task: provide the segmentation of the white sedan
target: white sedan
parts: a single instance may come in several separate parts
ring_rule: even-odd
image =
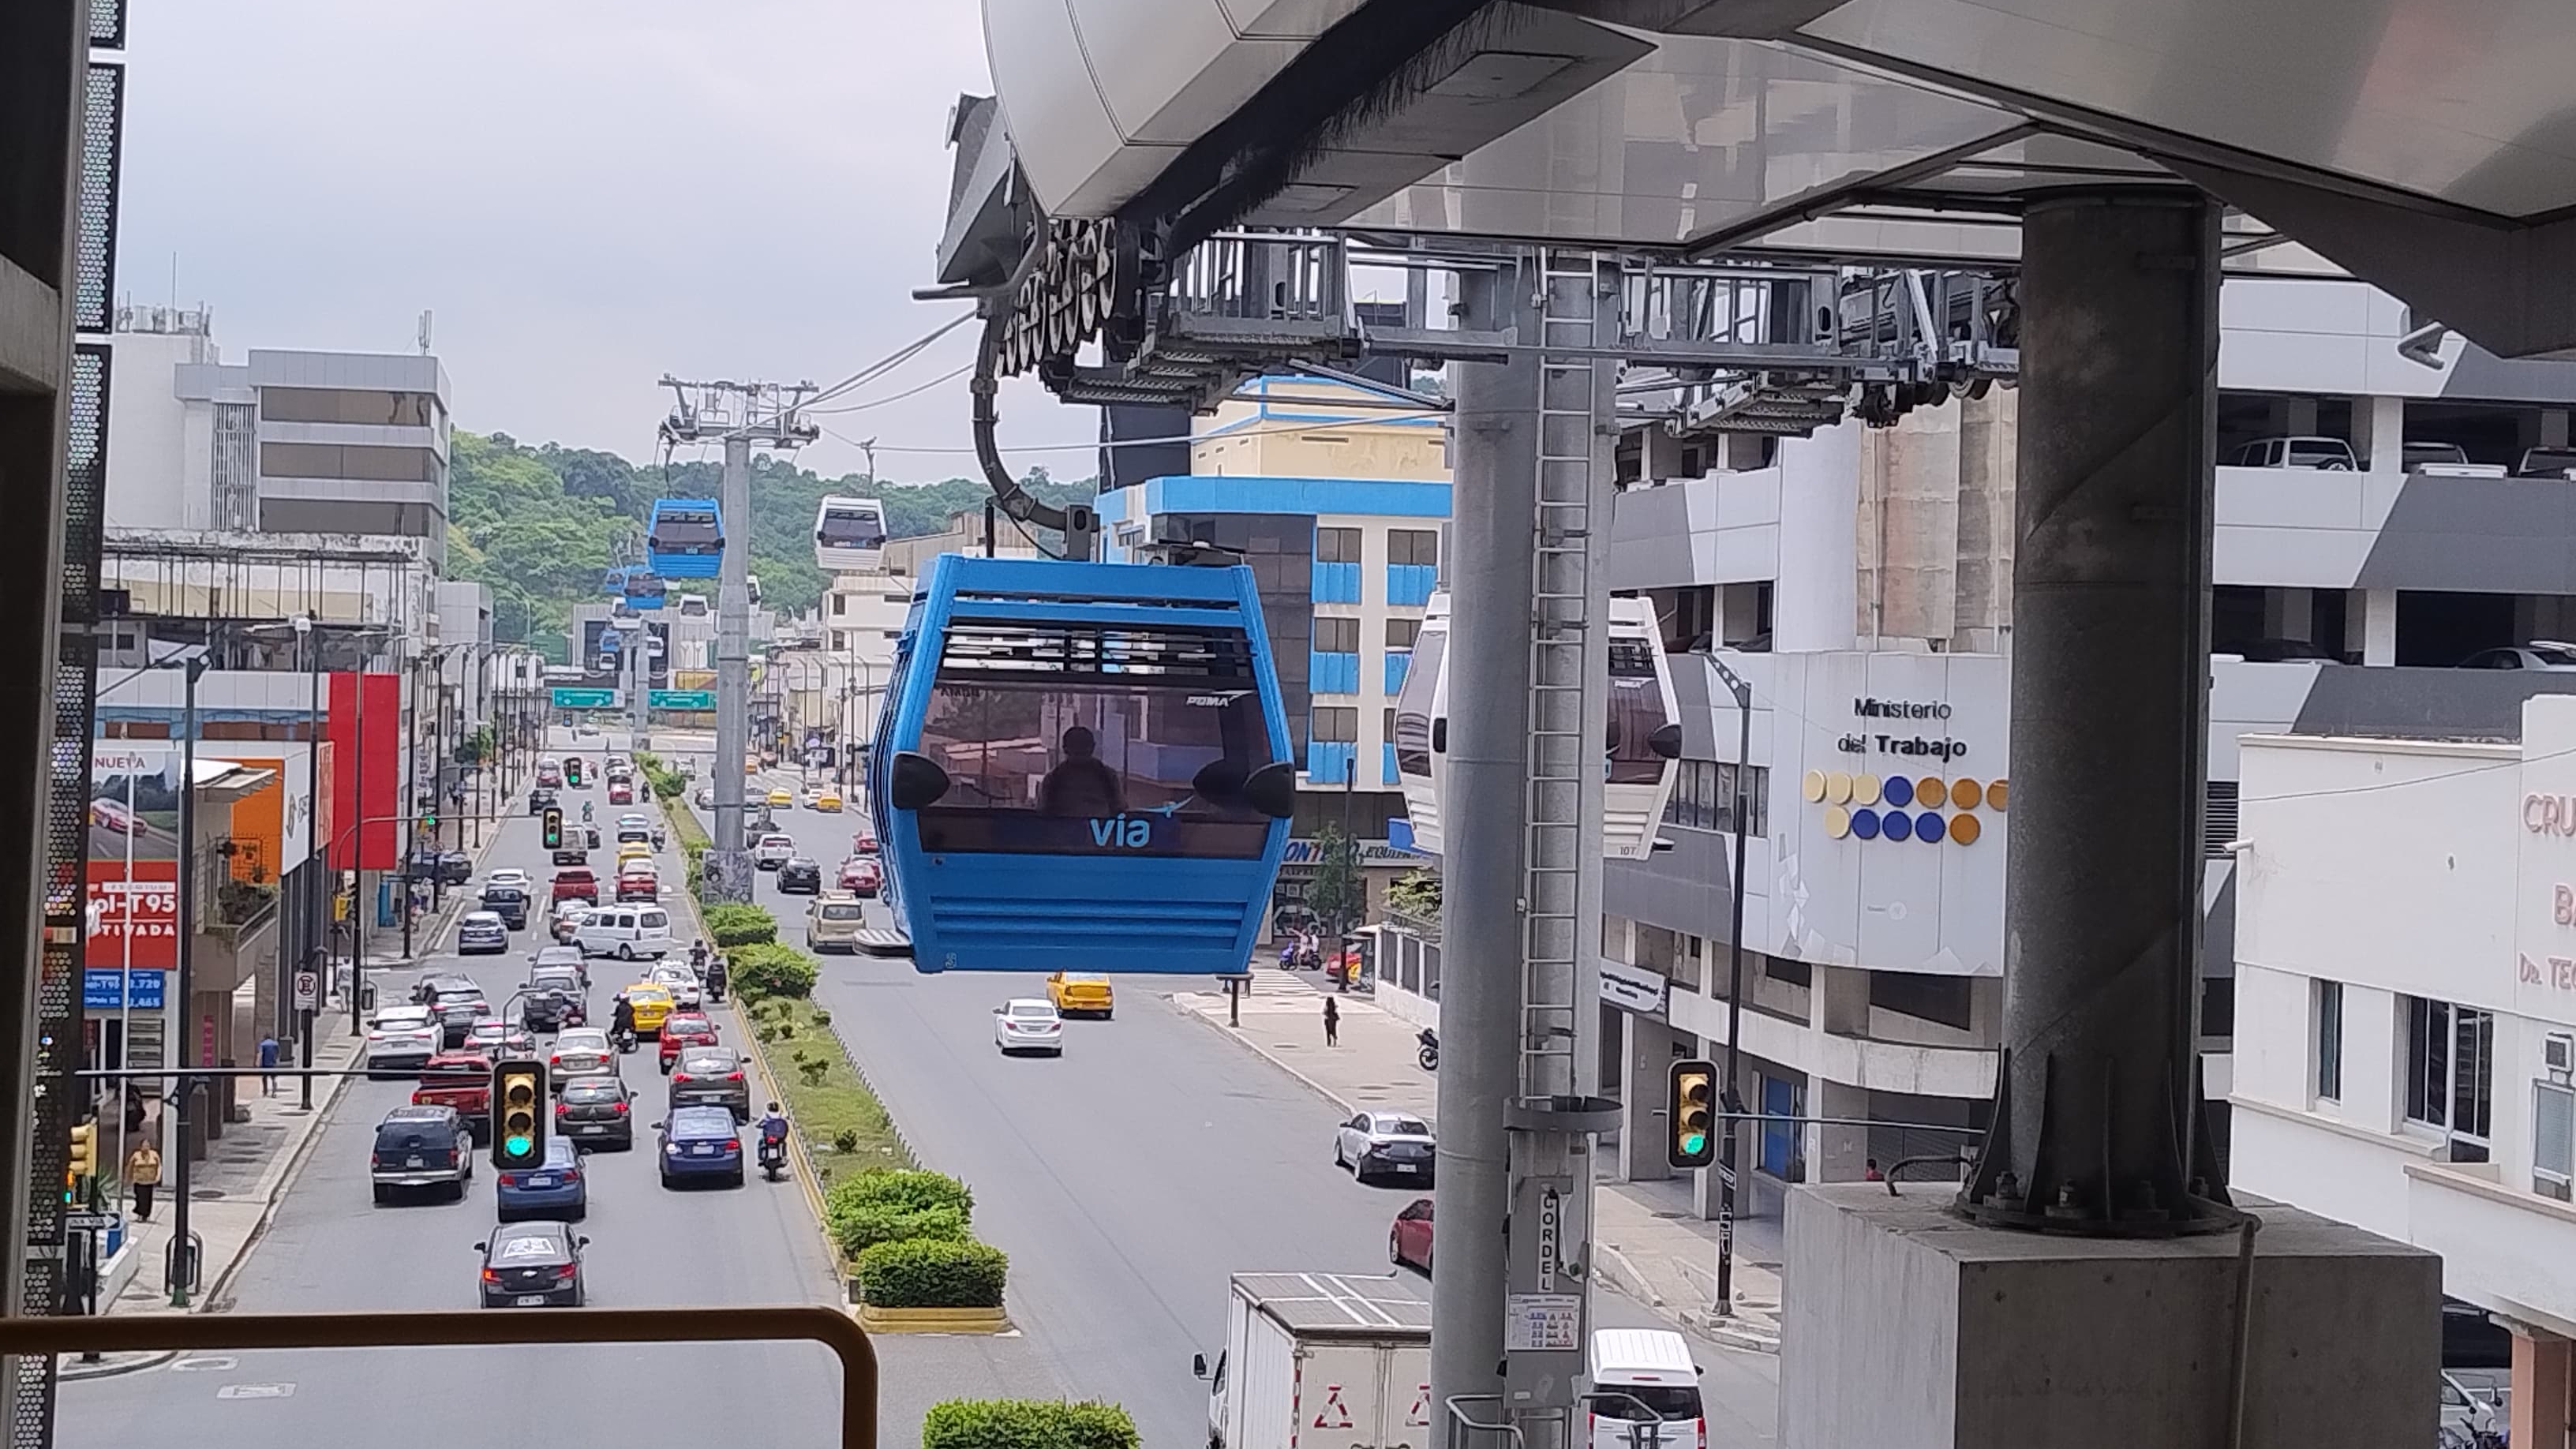
[[[558,1090],[566,1079],[586,1077],[620,1077],[616,1054],[604,1029],[583,1027],[567,1029],[557,1035],[550,1058],[550,1085]]]
[[[1011,999],[994,1011],[994,1040],[998,1050],[1005,1055],[1023,1052],[1039,1052],[1060,1057],[1063,1052],[1062,1020],[1055,1006],[1046,999]]]
[[[676,1007],[684,1009],[698,1009],[703,1005],[702,986],[699,978],[688,965],[667,963],[655,966],[646,979],[652,984],[663,986],[671,993]]]
[[[1419,1117],[1397,1112],[1361,1112],[1342,1122],[1335,1132],[1335,1164],[1350,1168],[1356,1180],[1365,1183],[1373,1176],[1426,1185],[1433,1181],[1436,1144],[1431,1126]]]
[[[370,1075],[405,1075],[419,1072],[431,1056],[441,1049],[445,1029],[426,1006],[405,1005],[385,1008],[372,1020],[367,1036],[367,1068]]]
[[[487,886],[511,887],[523,890],[529,889],[532,883],[529,872],[520,868],[507,867],[495,869],[488,873],[485,882]]]

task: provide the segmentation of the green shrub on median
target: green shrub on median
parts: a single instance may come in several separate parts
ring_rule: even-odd
[[[701,918],[715,946],[720,949],[776,942],[779,927],[774,914],[767,908],[751,904],[725,903],[701,907]]]
[[[962,1219],[970,1219],[974,1200],[970,1189],[955,1177],[929,1170],[882,1168],[861,1172],[836,1184],[827,1200],[827,1211],[835,1213],[865,1205],[885,1205],[913,1211],[941,1208],[954,1209]]]
[[[813,957],[794,947],[775,943],[762,943],[730,948],[727,955],[730,984],[747,998],[789,997],[798,999],[809,998],[819,978],[819,966]]]
[[[977,1242],[950,1239],[916,1238],[879,1243],[859,1253],[854,1271],[866,1303],[881,1308],[999,1308],[1003,1304],[1008,1258],[1001,1250]]]
[[[968,1234],[966,1215],[951,1207],[908,1209],[885,1203],[864,1203],[844,1212],[829,1213],[829,1230],[844,1259],[854,1259],[881,1243],[928,1239],[966,1242]]]
[[[924,1417],[921,1434],[921,1449],[1139,1449],[1140,1435],[1131,1417],[1120,1406],[1090,1402],[1080,1403],[1032,1400],[952,1400],[932,1406]]]

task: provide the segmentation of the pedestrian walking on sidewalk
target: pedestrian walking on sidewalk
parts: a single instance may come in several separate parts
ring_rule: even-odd
[[[126,1179],[133,1189],[135,1214],[139,1221],[150,1221],[154,1194],[161,1175],[161,1157],[149,1139],[137,1143],[127,1158],[124,1170]]]
[[[1874,1157],[1865,1158],[1865,1165],[1863,1180],[1867,1182],[1879,1182],[1884,1181],[1884,1175],[1877,1161]]]
[[[1323,999],[1323,1024],[1326,1043],[1328,1047],[1338,1046],[1338,1027],[1340,1016],[1338,1005],[1335,998],[1328,996]]]
[[[273,1034],[264,1034],[258,1045],[258,1062],[262,1072],[262,1091],[264,1096],[275,1096],[277,1092],[277,1078],[274,1071],[279,1064],[279,1044]]]

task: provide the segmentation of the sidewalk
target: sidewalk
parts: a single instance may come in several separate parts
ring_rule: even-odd
[[[1734,1278],[1736,1314],[1724,1319],[1713,1313],[1717,1226],[1692,1215],[1688,1180],[1628,1183],[1596,1181],[1593,1231],[1596,1267],[1621,1293],[1725,1346],[1777,1352],[1781,1231],[1777,1219],[1739,1217]],[[1228,1001],[1223,992],[1172,992],[1172,1001],[1274,1063],[1345,1111],[1386,1110],[1411,1112],[1435,1120],[1437,1076],[1421,1070],[1416,1060],[1416,1027],[1376,1007],[1363,993],[1340,995],[1339,1047],[1323,1045],[1320,997],[1330,994],[1312,974],[1258,968],[1240,1004],[1240,1027],[1228,1027]]]

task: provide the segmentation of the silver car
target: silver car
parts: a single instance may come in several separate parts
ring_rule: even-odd
[[[1366,1183],[1373,1175],[1412,1185],[1427,1185],[1433,1181],[1436,1142],[1430,1125],[1419,1117],[1396,1112],[1364,1112],[1353,1115],[1336,1129],[1335,1164],[1351,1169],[1356,1180]]]
[[[507,953],[509,947],[509,931],[502,917],[494,911],[472,911],[463,916],[458,925],[456,947],[459,955]]]
[[[549,1060],[549,1083],[558,1090],[566,1081],[584,1078],[621,1078],[617,1053],[604,1030],[588,1027],[566,1029],[557,1035]]]

